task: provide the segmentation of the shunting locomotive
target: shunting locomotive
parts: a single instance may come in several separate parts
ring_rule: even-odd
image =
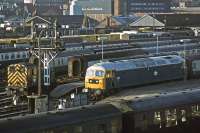
[[[26,63],[19,63],[17,64],[13,64],[8,67],[8,82],[7,89],[14,93],[19,92],[24,94],[25,95],[26,95],[31,92],[34,92],[31,89],[35,88],[37,83],[35,82],[37,82],[36,77],[37,79],[37,71],[36,67],[32,64]],[[32,88],[29,88],[30,87]]]

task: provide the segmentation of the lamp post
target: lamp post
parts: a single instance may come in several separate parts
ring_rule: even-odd
[[[104,51],[103,47],[104,41],[102,38],[101,42],[102,50],[102,62],[104,58],[103,53],[104,55],[104,53],[103,49]]]
[[[188,80],[187,79],[187,72],[186,59],[186,48],[185,43],[183,39],[181,39],[180,42],[181,45],[183,45],[183,49],[184,55],[183,54],[184,58],[184,81]]]
[[[154,33],[153,36],[156,36],[156,53],[158,56],[159,48],[158,39],[158,35]]]
[[[102,62],[104,59],[104,41],[109,39],[108,38],[107,36],[101,36],[97,38],[99,39],[97,40],[101,41],[101,45],[102,57]]]

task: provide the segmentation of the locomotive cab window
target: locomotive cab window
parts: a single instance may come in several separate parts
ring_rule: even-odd
[[[96,70],[95,72],[95,76],[99,77],[103,77],[105,75],[104,71],[100,70]]]

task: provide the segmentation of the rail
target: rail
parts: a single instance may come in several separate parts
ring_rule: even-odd
[[[10,117],[11,116],[15,116],[21,114],[28,113],[28,104],[26,103],[24,104],[22,104],[15,106],[14,105],[2,107],[0,109],[0,118]]]

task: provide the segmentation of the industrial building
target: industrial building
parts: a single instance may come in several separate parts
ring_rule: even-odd
[[[98,21],[102,21],[103,20],[107,17],[108,17],[112,16],[113,12],[112,11],[112,0],[74,0],[71,2],[70,9],[70,15],[85,15]]]
[[[128,0],[127,9],[128,14],[141,13],[161,13],[170,12],[171,10],[170,11],[171,0]]]

